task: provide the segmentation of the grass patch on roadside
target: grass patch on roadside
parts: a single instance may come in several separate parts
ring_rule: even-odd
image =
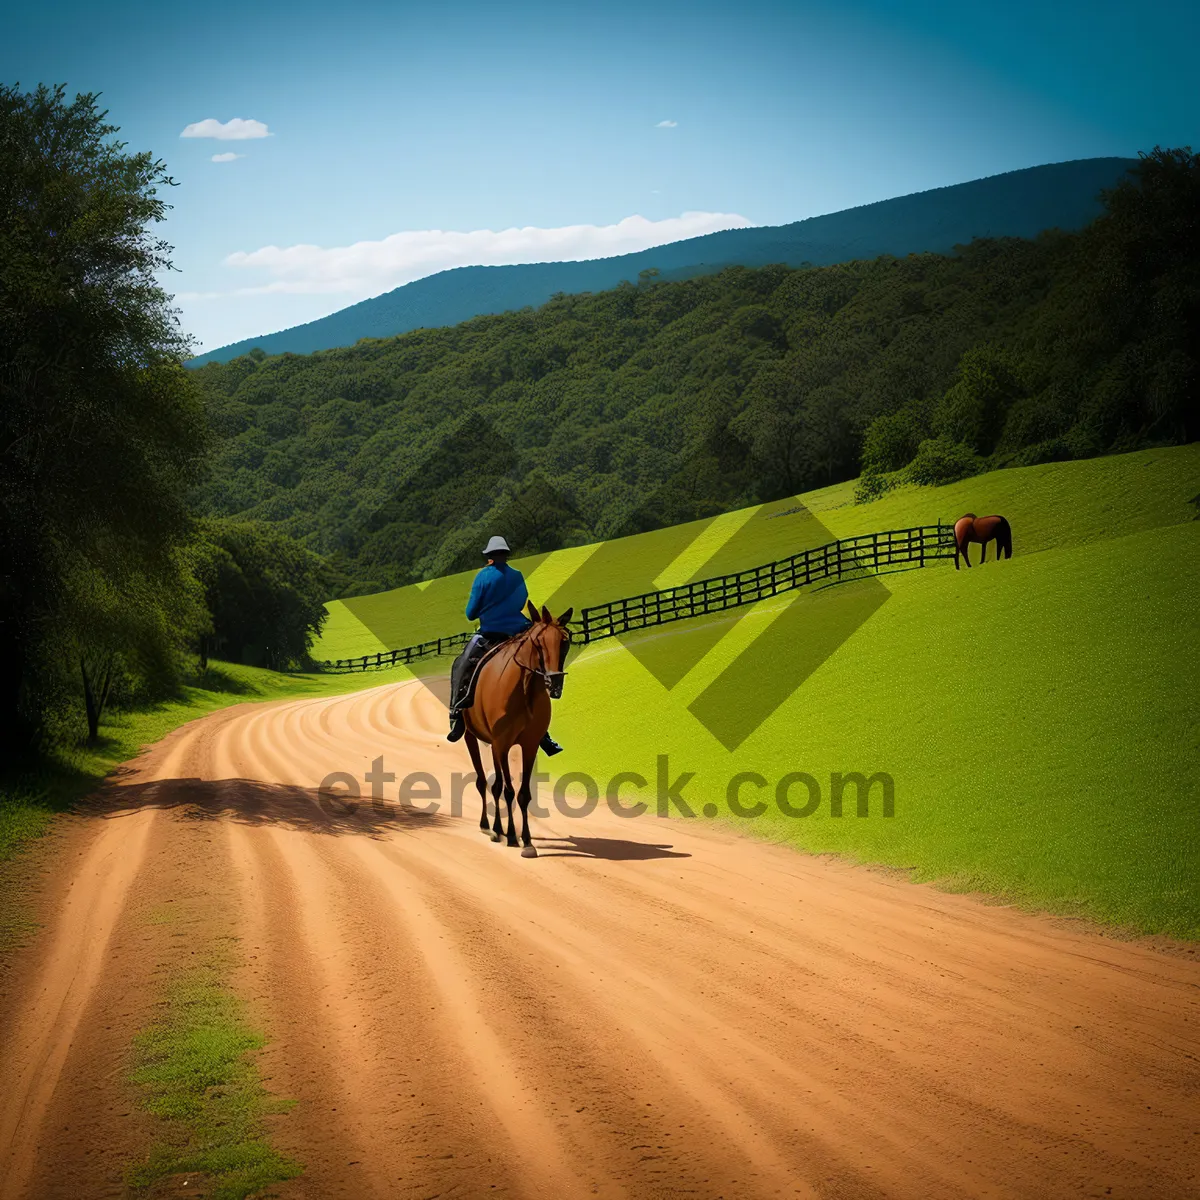
[[[278,1153],[267,1140],[264,1118],[291,1108],[292,1102],[272,1097],[262,1085],[252,1055],[266,1040],[247,1025],[240,1002],[224,985],[219,964],[211,963],[193,969],[169,988],[159,1020],[136,1037],[131,1081],[142,1093],[142,1106],[160,1121],[159,1135],[145,1160],[128,1171],[128,1184],[141,1195],[152,1195],[164,1181],[186,1178],[190,1190],[215,1200],[240,1200],[301,1173],[302,1165]]]

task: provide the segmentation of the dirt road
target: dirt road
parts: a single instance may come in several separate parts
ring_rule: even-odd
[[[270,1089],[299,1103],[273,1122],[272,1139],[307,1168],[277,1194],[302,1197],[652,1196],[731,1197],[1200,1197],[1200,966],[1193,959],[1075,931],[1070,926],[723,833],[698,822],[549,817],[535,822],[536,861],[481,837],[472,795],[462,818],[398,807],[392,782],[381,807],[318,803],[316,785],[332,769],[361,775],[377,755],[395,772],[430,771],[448,796],[451,771],[469,771],[465,751],[442,742],[444,711],[423,687],[407,683],[336,698],[234,708],[182,729],[132,766],[97,813],[80,817],[62,837],[47,892],[48,927],[5,976],[0,997],[0,1196],[121,1196],[124,1163],[144,1150],[148,1125],[132,1106],[123,1075],[130,1038],[149,1018],[162,978],[187,960],[199,938],[234,938],[243,964],[233,982],[272,1041],[260,1059]]]

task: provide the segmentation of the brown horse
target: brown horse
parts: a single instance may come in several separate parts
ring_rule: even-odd
[[[986,558],[986,544],[993,539],[997,542],[996,556],[998,561],[1003,551],[1004,557],[1012,559],[1012,536],[1010,524],[1004,516],[994,515],[980,518],[969,512],[956,521],[954,526],[955,550],[955,565],[958,570],[960,554],[970,568],[969,546],[972,542],[982,544],[981,564]]]
[[[570,636],[566,626],[572,614],[571,608],[555,620],[544,606],[539,613],[530,601],[527,608],[533,624],[489,653],[479,668],[472,705],[463,711],[466,743],[471,757],[482,804],[480,829],[488,834],[487,781],[482,765],[479,742],[491,744],[495,776],[492,788],[496,815],[489,835],[498,842],[503,832],[499,800],[503,790],[508,812],[507,846],[517,847],[513,809],[514,790],[508,757],[514,744],[521,747],[522,765],[520,788],[515,793],[522,814],[522,857],[537,857],[527,825],[531,780],[540,742],[550,725],[551,701],[561,695]]]

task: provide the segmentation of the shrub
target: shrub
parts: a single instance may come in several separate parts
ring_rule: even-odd
[[[897,470],[904,467],[914,458],[924,434],[916,415],[909,408],[902,408],[897,411],[879,416],[870,423],[864,435],[862,458],[863,476],[869,473],[880,474]]]
[[[857,483],[855,491],[855,502],[861,504],[870,502],[881,497],[897,485],[900,481],[897,476],[901,473],[887,473],[875,470],[865,470]]]
[[[915,457],[904,472],[908,480],[917,484],[938,485],[953,482],[979,472],[983,466],[982,459],[967,446],[943,436],[926,440],[922,442]]]
[[[1072,456],[1070,448],[1063,437],[1049,439],[1020,449],[1012,457],[1008,465],[1013,466],[1029,466],[1069,460]]]

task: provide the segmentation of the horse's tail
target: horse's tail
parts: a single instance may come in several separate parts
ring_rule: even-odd
[[[1011,527],[1006,518],[1001,517],[997,536],[998,556],[1002,550],[1006,559],[1011,559],[1012,555],[1012,534]]]

